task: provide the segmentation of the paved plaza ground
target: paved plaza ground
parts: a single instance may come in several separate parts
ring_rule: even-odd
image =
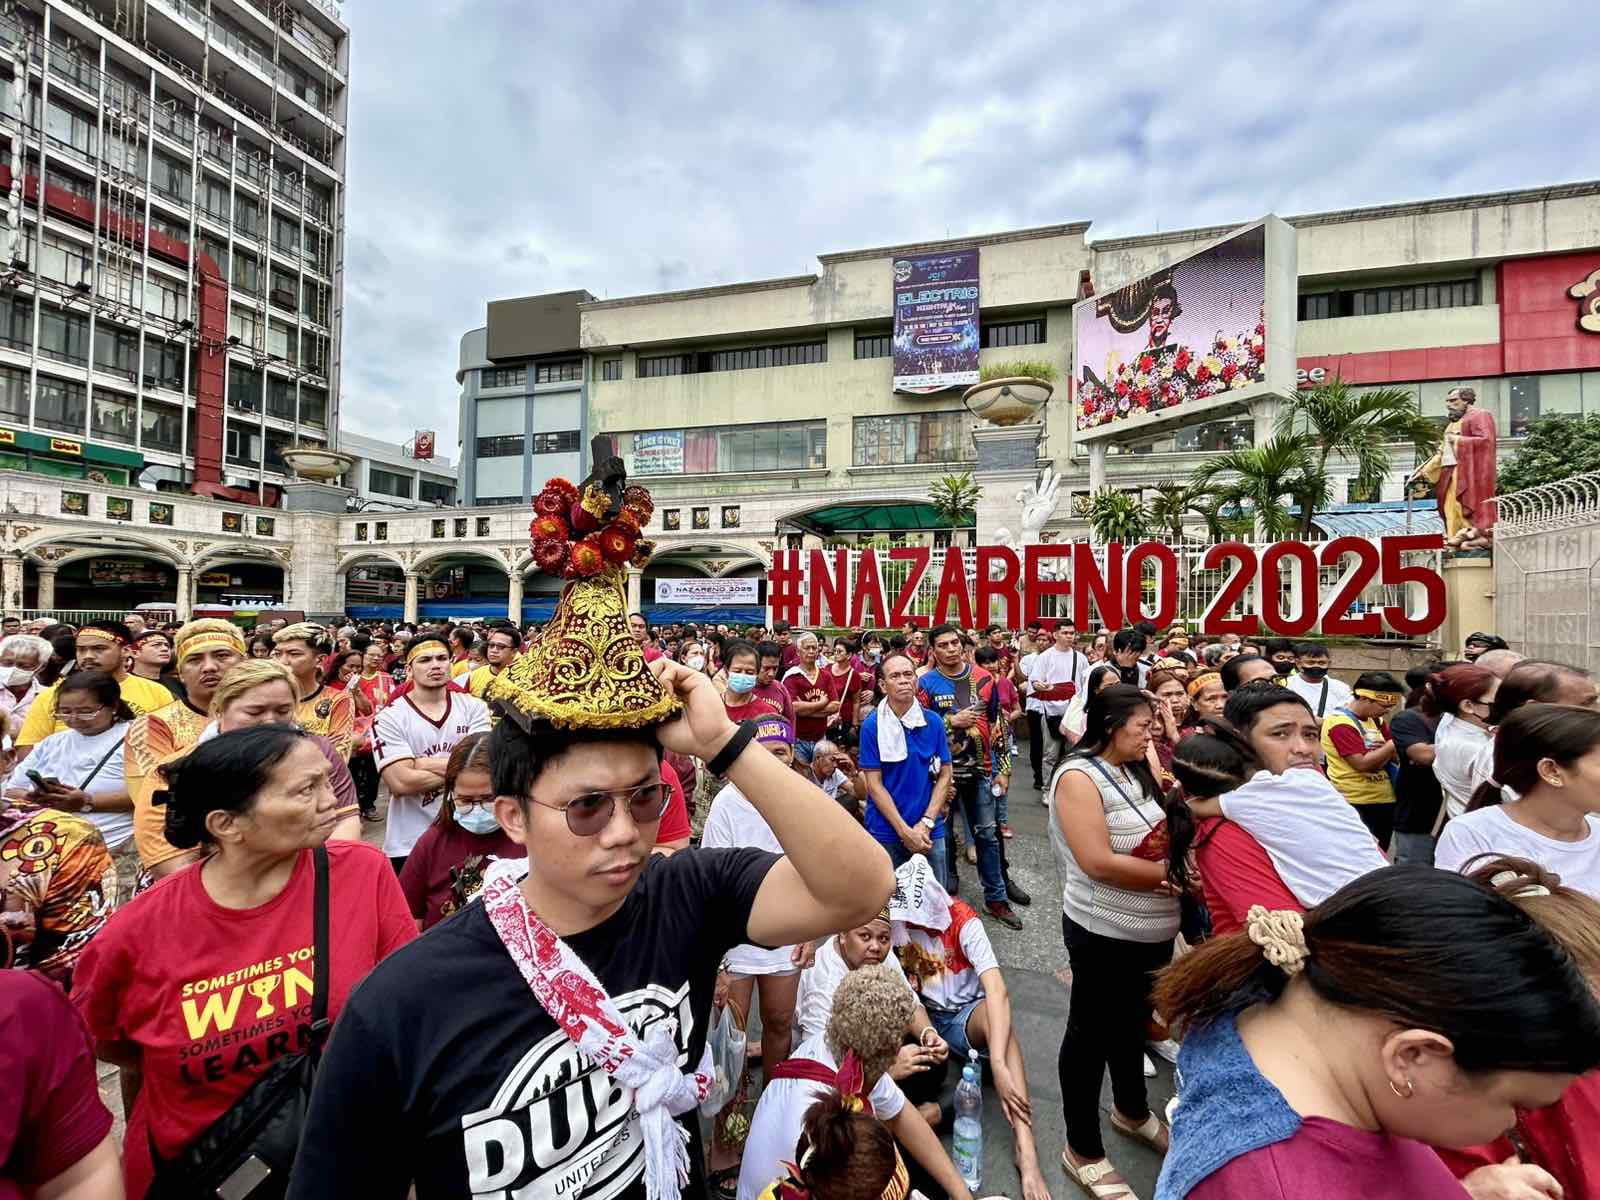
[[[1060,886],[1048,841],[1047,814],[1036,793],[1024,780],[1013,784],[1010,817],[1016,833],[1009,850],[1013,876],[1033,894],[1033,907],[1018,909],[1025,927],[1017,933],[984,918],[1005,975],[1012,999],[1015,1031],[1023,1050],[1043,1173],[1055,1200],[1084,1194],[1067,1179],[1059,1161],[1065,1142],[1057,1068],[1058,1050],[1068,1011],[1070,975],[1061,936]],[[982,1195],[1022,1196],[1011,1154],[1010,1132],[992,1088],[985,1088],[985,1163]],[[1160,1159],[1152,1152],[1113,1131],[1103,1119],[1107,1152],[1142,1198],[1152,1196]],[[1156,1058],[1158,1075],[1149,1081],[1151,1105],[1160,1113],[1173,1093],[1172,1067]],[[116,1069],[102,1064],[100,1073],[102,1097],[117,1116],[117,1137],[121,1138],[122,1116]],[[971,900],[979,896],[975,867],[961,864],[962,892]],[[381,846],[384,826],[381,821],[364,825],[364,839]],[[1102,1093],[1102,1113],[1110,1112],[1109,1079]]]

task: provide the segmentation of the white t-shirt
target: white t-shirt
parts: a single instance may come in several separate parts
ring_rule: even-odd
[[[1560,877],[1562,884],[1600,900],[1600,817],[1587,816],[1588,837],[1576,842],[1560,841],[1539,833],[1513,820],[1510,814],[1516,805],[1489,806],[1451,819],[1443,829],[1435,854],[1435,865],[1443,870],[1462,871],[1475,856],[1490,853],[1529,859]]]
[[[1348,706],[1354,699],[1352,688],[1329,674],[1322,681],[1313,682],[1296,673],[1288,677],[1285,686],[1308,703],[1314,715],[1319,719],[1331,714],[1341,707]]]
[[[1032,665],[1038,657],[1038,652],[1030,652],[1019,659],[1017,667],[1025,685],[1031,670]],[[1045,712],[1043,702],[1035,699],[1029,694],[1026,699],[1024,705],[1024,711],[1041,713]]]
[[[438,722],[419,711],[410,693],[380,709],[373,727],[374,763],[379,772],[389,765],[413,759],[448,756],[458,742],[470,734],[490,731],[489,710],[484,702],[472,696],[447,690],[445,707]],[[383,852],[393,858],[408,856],[423,832],[437,818],[440,793],[436,790],[414,795],[390,795]]]
[[[1027,683],[1030,696],[1037,689],[1069,682],[1074,683],[1080,693],[1085,688],[1091,666],[1085,654],[1079,650],[1059,651],[1053,646],[1035,655],[1027,674]],[[1069,700],[1042,700],[1037,702],[1048,717],[1058,717],[1066,711]]]
[[[796,1006],[796,1039],[803,1041],[823,1033],[830,1015],[834,993],[850,971],[838,948],[838,937],[831,937],[818,949],[813,965],[801,973]],[[883,964],[904,979],[904,973],[896,955],[891,952]]]
[[[827,1094],[827,1085],[799,1079],[779,1079],[768,1081],[758,1102],[744,1148],[738,1183],[738,1200],[756,1200],[783,1172],[782,1162],[795,1162],[797,1144],[803,1130],[805,1114],[816,1101]],[[907,1101],[899,1086],[885,1073],[875,1082],[869,1093],[875,1119],[888,1122],[900,1114]],[[837,1064],[822,1035],[803,1040],[793,1053],[794,1058],[811,1060],[836,1069]]]
[[[1487,730],[1447,713],[1441,717],[1435,732],[1434,772],[1444,794],[1447,813],[1452,820],[1464,814],[1476,789],[1493,774],[1493,738]]]
[[[948,963],[943,935],[907,925],[908,943],[896,949],[908,979],[914,974],[922,1003],[947,1010],[957,1010],[984,996],[980,975],[999,965],[981,920],[974,915],[962,927],[959,934],[959,944],[965,963]]]
[[[701,837],[701,845],[706,848],[754,848],[782,855],[785,851],[763,817],[733,784],[728,783],[718,792],[710,808]],[[768,949],[746,943],[735,947],[726,954],[730,970],[741,975],[794,974],[793,946]]]
[[[1241,787],[1220,797],[1224,815],[1247,831],[1266,851],[1282,881],[1308,909],[1324,900],[1345,884],[1376,869],[1390,865],[1356,811],[1319,771],[1298,767],[1278,776],[1261,770]]]
[[[35,786],[26,774],[30,769],[45,779],[55,778],[67,786],[87,790],[90,795],[125,791],[123,744],[130,723],[117,722],[99,735],[85,736],[71,727],[49,735],[33,746],[26,757],[17,765],[4,785],[6,790],[36,791]],[[119,811],[79,813],[98,827],[107,849],[115,851],[128,843],[133,833],[133,814],[131,808]],[[86,789],[82,786],[102,759],[106,760]]]

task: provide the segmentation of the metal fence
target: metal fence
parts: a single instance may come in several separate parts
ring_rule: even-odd
[[[14,610],[12,615],[19,615],[22,621],[40,619],[76,626],[81,626],[87,622],[100,620],[121,621],[131,610],[124,607],[108,610],[82,610],[51,608]],[[175,608],[170,610],[158,610],[142,611],[148,621],[165,621],[175,619]]]
[[[1548,658],[1600,672],[1600,595],[1595,591],[1600,574],[1600,473],[1592,473],[1497,498],[1498,515],[1494,543],[1495,627],[1514,649],[1531,657]]]
[[[1256,560],[1275,545],[1305,545],[1316,564],[1314,586],[1304,551],[1280,552],[1276,580],[1259,573],[1232,603],[1212,615],[1237,618],[1253,613],[1263,617],[1262,634],[1270,633],[1268,614],[1275,612],[1291,619],[1304,613],[1306,604],[1325,605],[1350,581],[1350,592],[1340,613],[1355,615],[1397,607],[1414,616],[1424,611],[1426,597],[1420,585],[1384,582],[1380,571],[1363,587],[1353,582],[1359,564],[1349,555],[1325,566],[1320,562],[1326,541],[1314,540],[1305,543],[1247,542]],[[1177,620],[1194,625],[1206,614],[1240,566],[1236,558],[1207,568],[1204,561],[1214,542],[1148,538],[1170,549],[1176,561]],[[931,620],[935,618],[947,551],[936,547],[905,611]],[[1047,595],[1041,599],[1040,615],[1046,618],[1074,615],[1076,587],[1071,559],[1045,560],[1039,574],[1047,581],[1073,584],[1071,595]],[[877,567],[891,615],[901,590],[918,566],[912,561],[890,559],[888,550],[876,551]],[[837,551],[823,551],[829,578],[822,586],[841,587],[847,606],[855,593],[861,550],[845,550],[846,574],[842,581],[831,579]],[[1139,606],[1146,615],[1156,612],[1160,566],[1147,559],[1140,570]],[[1398,556],[1398,565],[1438,572],[1442,565],[1442,550],[1407,551]],[[818,593],[812,577],[812,553],[802,550],[799,591],[808,601],[800,615],[800,624],[810,624],[809,598]],[[975,594],[978,565],[977,550],[961,550],[963,573],[970,595]],[[1103,580],[1112,578],[1106,546],[1089,548],[1095,570]],[[1007,621],[1002,602],[992,600],[989,613],[973,612],[973,624],[981,626],[992,620]],[[1379,639],[1413,642],[1420,639],[1396,631],[1383,619]],[[947,605],[946,618],[959,621],[954,605]],[[1266,601],[1269,587],[1277,592],[1270,609]],[[1381,537],[1358,539],[1378,548]],[[1105,623],[1092,617],[1088,625],[1096,629]],[[991,579],[998,580],[996,564],[991,563]],[[777,595],[769,584],[769,603]]]

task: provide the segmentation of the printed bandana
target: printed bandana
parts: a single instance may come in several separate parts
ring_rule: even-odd
[[[613,1002],[586,965],[529,907],[519,885],[527,872],[526,860],[495,860],[486,872],[482,895],[485,913],[539,1004],[581,1052],[621,1085],[632,1090],[643,1133],[647,1200],[668,1200],[679,1195],[689,1178],[688,1131],[673,1118],[696,1108],[709,1092],[714,1062],[708,1045],[694,1074],[679,1073],[672,1021],[655,1023],[643,1041],[625,1022]]]

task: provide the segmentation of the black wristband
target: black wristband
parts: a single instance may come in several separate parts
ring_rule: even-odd
[[[735,733],[718,753],[707,764],[707,770],[714,776],[722,776],[753,739],[757,732],[757,724],[750,719],[741,722]]]

